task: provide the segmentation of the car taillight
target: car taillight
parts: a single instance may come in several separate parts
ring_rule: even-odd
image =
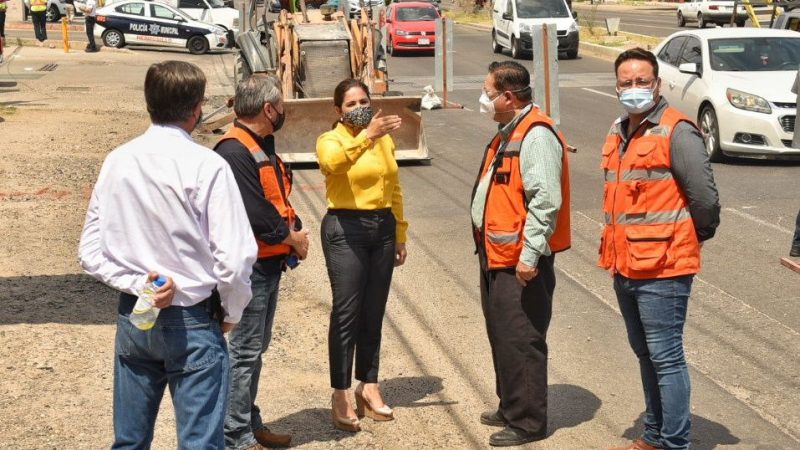
[[[715,5],[710,5],[709,8],[709,10],[718,10],[719,8],[719,6]]]

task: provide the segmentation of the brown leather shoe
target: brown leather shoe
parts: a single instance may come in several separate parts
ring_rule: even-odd
[[[268,428],[263,428],[254,432],[254,435],[258,443],[267,447],[289,447],[292,437],[290,434],[280,434],[271,432]]]
[[[605,450],[660,450],[660,448],[652,446],[641,439],[637,439],[628,446],[620,447],[609,448]]]

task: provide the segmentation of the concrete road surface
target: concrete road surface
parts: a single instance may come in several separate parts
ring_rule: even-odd
[[[800,276],[780,266],[778,258],[787,254],[800,199],[798,193],[799,165],[741,161],[727,165],[714,165],[723,208],[718,236],[703,247],[704,267],[694,283],[686,332],[686,346],[693,386],[693,449],[800,449]],[[404,166],[401,175],[410,225],[407,264],[397,270],[385,324],[385,377],[412,374],[443,378],[444,390],[431,395],[447,409],[448,419],[440,423],[415,422],[416,432],[433,436],[457,436],[455,448],[485,448],[490,429],[477,423],[480,411],[496,406],[493,373],[478,296],[478,268],[470,233],[469,199],[484,147],[497,128],[490,118],[475,111],[486,66],[492,59],[509,57],[491,54],[489,32],[456,26],[455,92],[450,97],[470,109],[425,112],[426,135],[433,159],[432,164]],[[643,405],[637,361],[629,348],[609,276],[596,266],[601,219],[602,182],[599,150],[608,129],[621,110],[613,93],[612,63],[591,58],[560,62],[562,130],[579,152],[571,157],[573,248],[556,257],[558,284],[550,336],[551,438],[529,447],[540,449],[595,449],[637,437],[641,431]],[[393,87],[411,95],[421,95],[423,86],[432,83],[433,58],[429,56],[398,56],[389,59]],[[324,181],[317,169],[296,170],[296,204],[310,229],[317,230],[325,208]],[[291,275],[286,288],[314,303],[330,304],[326,287],[320,292],[320,280],[325,280],[324,265],[312,261]]]

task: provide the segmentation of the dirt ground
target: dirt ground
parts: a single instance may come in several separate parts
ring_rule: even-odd
[[[105,155],[116,146],[141,133],[148,125],[141,86],[149,63],[171,58],[195,61],[207,73],[212,103],[219,104],[232,92],[230,69],[231,55],[195,57],[182,53],[151,51],[104,51],[94,55],[28,47],[7,52],[16,56],[0,67],[0,185],[0,357],[0,449],[107,449],[112,440],[112,364],[117,302],[113,291],[83,274],[77,262],[77,248],[89,195]],[[295,433],[295,448],[464,448],[460,433],[441,433],[436,444],[418,430],[442,425],[436,414],[390,425],[365,422],[366,431],[354,436],[334,430],[330,423],[327,365],[327,325],[329,310],[328,280],[315,274],[302,283],[291,273],[283,281],[273,343],[266,357],[258,402],[274,430]],[[412,376],[408,359],[391,357],[398,349],[387,343],[382,354],[387,360],[381,375],[390,379],[383,388],[400,415],[404,406],[441,405],[444,413],[449,402],[430,397],[442,390],[442,378]],[[167,393],[157,422],[154,449],[176,448],[172,407]],[[320,250],[315,242],[316,257],[301,265],[301,270],[320,275],[325,272]],[[322,190],[317,181],[297,187],[307,192]],[[58,66],[51,72],[38,71],[50,62]],[[392,436],[375,431],[391,426]]]

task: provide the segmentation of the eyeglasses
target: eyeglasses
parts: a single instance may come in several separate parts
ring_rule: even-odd
[[[637,78],[634,80],[617,81],[617,89],[622,90],[628,89],[633,87],[640,88],[648,88],[652,86],[656,78],[647,79],[641,78]]]

